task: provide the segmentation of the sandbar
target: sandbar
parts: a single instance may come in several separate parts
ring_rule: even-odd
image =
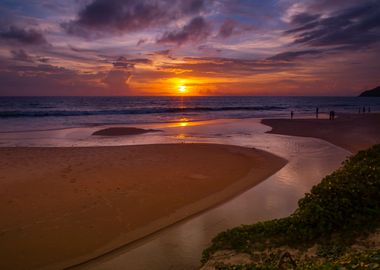
[[[334,120],[322,119],[264,119],[260,122],[273,128],[268,133],[287,135],[319,138],[346,149],[353,153],[356,153],[361,150],[371,147],[372,145],[380,143],[380,114],[376,113],[369,113],[365,114],[342,114]]]
[[[42,148],[34,147],[0,148],[0,269],[61,269],[95,258],[176,222],[220,203],[234,196],[265,179],[285,165],[286,161],[281,158],[260,150],[234,146],[211,144],[165,144],[159,145],[120,146],[114,147],[92,147]]]
[[[96,131],[91,135],[100,136],[121,136],[136,135],[153,132],[160,132],[160,130],[150,129],[146,129],[131,127],[112,127],[103,129]]]

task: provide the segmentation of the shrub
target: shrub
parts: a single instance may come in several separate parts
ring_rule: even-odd
[[[210,247],[204,250],[202,258],[203,263],[207,261],[212,253],[221,249],[229,249],[248,253],[266,248],[286,245],[298,248],[308,247],[316,243],[326,247],[334,247],[329,249],[334,255],[340,255],[344,250],[344,246],[348,245],[359,235],[369,231],[379,225],[380,217],[380,145],[376,145],[369,149],[360,152],[343,163],[341,168],[327,176],[298,202],[298,207],[294,213],[288,217],[249,225],[244,225],[222,232],[213,239]]]

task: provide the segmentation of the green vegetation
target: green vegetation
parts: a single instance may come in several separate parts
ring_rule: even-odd
[[[363,269],[380,269],[380,250],[379,249],[375,250],[369,250],[358,252],[348,253],[335,259],[326,260],[322,261],[317,259],[308,258],[298,262],[297,269],[312,270],[340,270]],[[254,263],[248,264],[230,265],[221,263],[216,266],[216,270],[279,270],[278,262],[278,256],[275,255],[270,258],[264,263]],[[282,265],[283,269],[291,269],[291,267],[288,263],[288,265]]]
[[[251,254],[253,264],[231,266],[220,264],[216,269],[279,269],[277,265],[281,251],[285,247],[292,250],[296,250],[297,269],[355,269],[354,265],[367,265],[368,269],[374,269],[379,266],[379,250],[372,251],[368,250],[357,253],[350,248],[358,238],[364,236],[378,228],[380,224],[380,145],[376,145],[366,151],[362,151],[344,162],[342,167],[333,173],[327,176],[298,202],[298,209],[289,217],[248,225],[244,225],[221,233],[214,238],[210,247],[203,251],[202,263],[206,262],[215,251],[222,250],[233,250],[237,252]],[[316,247],[314,254],[308,259],[303,254],[312,247]]]

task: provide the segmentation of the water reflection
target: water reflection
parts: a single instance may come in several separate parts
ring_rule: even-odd
[[[183,140],[187,138],[186,134],[181,134],[183,133],[176,135],[175,138],[178,139]]]

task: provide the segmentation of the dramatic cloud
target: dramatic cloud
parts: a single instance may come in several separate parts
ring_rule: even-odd
[[[309,23],[316,20],[320,18],[320,15],[318,14],[311,14],[304,12],[302,13],[297,14],[292,17],[292,21],[291,22],[295,24],[301,25]]]
[[[195,17],[186,25],[182,29],[178,31],[170,32],[165,33],[157,42],[160,43],[173,43],[179,45],[188,42],[192,42],[201,41],[205,39],[209,36],[210,32],[210,25],[205,21],[203,17]]]
[[[304,44],[310,46],[346,46],[346,48],[350,47],[354,49],[364,47],[377,42],[380,40],[380,1],[367,1],[339,12],[336,12],[327,17],[320,17],[319,15],[301,14],[295,16],[293,21],[298,24],[304,24],[301,26],[290,30],[285,33],[295,35],[295,44]]]
[[[15,26],[11,26],[7,29],[2,31],[0,31],[0,39],[5,41],[18,43],[24,45],[47,45],[48,43],[43,34],[33,29],[22,29]]]
[[[108,92],[106,88],[96,84],[105,75],[101,73],[89,74],[82,74],[76,71],[51,65],[42,64],[40,65],[27,65],[15,66],[11,65],[6,67],[0,65],[0,79],[2,86],[0,89],[0,95],[63,95],[103,95]],[[111,95],[114,93],[110,92],[108,93]]]
[[[0,94],[55,95],[149,95],[162,94],[168,95],[177,93],[178,83],[182,81],[189,86],[189,93],[230,94],[258,94],[331,94],[334,87],[336,94],[354,93],[358,89],[370,88],[380,84],[380,15],[380,0],[275,0],[269,1],[253,0],[61,0],[0,1]]]
[[[299,57],[307,55],[318,55],[324,52],[320,50],[304,50],[302,51],[290,51],[278,54],[275,55],[269,58],[268,59],[268,60],[283,61],[290,61],[294,60]]]
[[[246,31],[252,30],[253,28],[252,26],[246,25],[241,24],[233,20],[229,19],[229,20],[224,21],[219,30],[218,37],[225,38],[227,38],[236,34],[240,34]]]
[[[128,59],[122,56],[121,55],[114,63],[113,61],[113,66],[116,68],[128,69],[132,69],[134,68],[136,64],[145,64],[149,65],[153,63],[152,62],[150,59],[144,58]]]
[[[135,66],[129,62],[128,61],[125,57],[122,56],[118,58],[113,64],[114,67],[117,68],[127,69],[131,69]]]
[[[258,74],[272,73],[295,67],[295,64],[290,62],[282,62],[270,60],[238,59],[232,58],[212,57],[206,57],[202,58],[185,58],[182,63],[172,64],[165,64],[160,67],[160,70],[175,70],[179,71],[182,70],[187,73],[202,76],[211,76],[234,77],[238,75],[243,76]]]
[[[121,55],[117,60],[112,63],[113,67],[102,80],[102,81],[108,88],[112,93],[116,93],[120,95],[130,94],[129,82],[132,77],[132,74],[135,70],[135,66],[140,64],[147,65],[151,65],[152,63],[151,59],[143,58],[128,59]]]
[[[142,30],[152,26],[156,26],[166,24],[185,15],[195,14],[204,8],[206,0],[192,0],[188,1],[172,0],[95,0],[91,2],[80,11],[77,19],[71,21],[63,24],[63,26],[69,33],[76,34],[87,34],[88,30],[102,33],[117,32],[123,33]]]
[[[219,31],[219,36],[225,38],[230,37],[233,33],[236,27],[236,23],[234,21],[230,20],[226,20],[222,25]]]
[[[109,87],[110,93],[117,93],[121,95],[126,94],[128,94],[129,86],[128,87],[128,82],[131,77],[131,73],[128,71],[117,69],[112,69],[102,81],[104,83]]]
[[[33,57],[31,56],[26,52],[22,49],[18,49],[20,50],[11,50],[10,52],[12,55],[14,60],[26,62],[34,62]]]

